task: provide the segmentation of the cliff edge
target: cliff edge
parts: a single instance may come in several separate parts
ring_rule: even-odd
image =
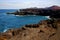
[[[23,26],[25,27],[14,29],[10,29],[7,31],[3,33],[0,33],[0,40],[60,40],[60,20],[53,20],[55,21],[51,20],[44,20],[42,21],[37,24],[30,24]]]

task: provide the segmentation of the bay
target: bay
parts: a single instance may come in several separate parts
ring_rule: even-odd
[[[27,24],[36,24],[42,20],[44,20],[49,19],[47,17],[43,16],[30,15],[26,16],[20,16],[12,14],[5,14],[8,12],[14,12],[18,10],[19,9],[0,9],[0,32],[4,32],[8,29],[13,28],[19,28]]]

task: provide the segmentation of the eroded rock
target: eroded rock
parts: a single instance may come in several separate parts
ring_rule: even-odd
[[[43,20],[45,21],[41,21],[41,22],[37,24],[33,24],[25,25],[24,27],[15,29],[11,29],[5,32],[6,33],[1,33],[0,36],[0,40],[60,40],[60,35],[59,37],[60,33],[60,20],[53,20],[55,21],[47,20]]]

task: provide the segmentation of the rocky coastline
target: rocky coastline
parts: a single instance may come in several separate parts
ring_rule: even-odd
[[[37,24],[28,24],[24,26],[22,28],[17,28],[17,29],[10,29],[6,31],[6,32],[0,33],[0,40],[60,40],[60,10],[59,7],[55,6],[49,8],[47,9],[41,9],[41,8],[40,9],[38,8],[38,9],[33,9],[33,12],[31,8],[29,9],[29,10],[23,9],[23,10],[20,10],[21,12],[18,12],[18,11],[10,14],[15,14],[15,15],[42,15],[42,16],[50,16],[51,19],[48,19],[48,20],[43,20]],[[50,10],[51,8],[52,10]],[[22,11],[24,11],[22,12]],[[31,9],[31,10],[30,9]],[[24,13],[23,13],[24,12]],[[28,12],[28,13],[27,12]],[[9,13],[8,13],[9,14]]]
[[[50,20],[43,20],[37,24],[28,24],[24,26],[21,28],[14,29],[10,29],[3,33],[0,33],[0,40],[60,40],[60,20],[59,19],[55,20],[54,20],[48,19]]]
[[[60,17],[60,6],[58,6],[54,5],[54,6],[43,8],[35,8],[37,7],[33,8],[20,9],[15,12],[11,13],[6,13],[8,14],[21,15],[33,15],[46,16],[51,16],[49,17],[53,18],[51,17],[58,18]]]

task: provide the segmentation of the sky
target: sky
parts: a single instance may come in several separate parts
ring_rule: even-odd
[[[60,6],[60,0],[0,0],[0,9],[15,9],[28,8],[35,7],[42,8],[51,6],[55,5]]]

